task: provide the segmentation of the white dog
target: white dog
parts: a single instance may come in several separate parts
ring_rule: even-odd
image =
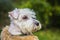
[[[41,23],[38,20],[36,20],[35,12],[33,10],[30,10],[31,9],[25,8],[25,9],[17,9],[18,8],[14,9],[13,11],[9,12],[9,16],[11,21],[9,26],[7,26],[5,28],[3,28],[2,32],[1,32],[1,40],[39,40],[37,36],[32,35],[32,32],[34,32],[37,31],[41,29]],[[27,34],[26,36],[18,36],[23,34]],[[28,34],[30,34],[29,36]],[[13,36],[12,36],[13,35]],[[28,36],[27,35],[28,35]]]
[[[34,11],[27,8],[23,9],[16,9],[18,8],[14,9],[13,11],[9,12],[9,16],[11,21],[10,26],[8,30],[12,35],[16,35],[27,34],[33,34],[31,33],[41,29],[41,23],[37,20],[36,19],[35,12]]]

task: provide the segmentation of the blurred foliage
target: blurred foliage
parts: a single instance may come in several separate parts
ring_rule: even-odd
[[[9,23],[9,20],[7,20],[8,18],[8,12],[12,10],[14,8],[11,1],[9,0],[0,0],[0,26],[4,26],[5,25]],[[0,27],[0,28],[1,28],[2,27]]]
[[[13,1],[13,4],[15,7],[17,7],[17,8],[30,8],[30,9],[33,9],[35,11],[37,15],[36,15],[38,20],[42,23],[42,26],[45,28],[47,27],[47,28],[50,28],[50,27],[56,27],[59,28],[60,27],[60,21],[59,21],[60,20],[59,17],[60,17],[60,6],[59,6],[59,0],[16,0],[16,1]],[[16,2],[17,1],[17,2]]]
[[[30,9],[33,9],[36,13],[37,18],[42,23],[43,28],[46,28],[47,27],[47,28],[50,28],[50,27],[56,27],[59,28],[60,25],[60,19],[59,18],[60,17],[60,4],[59,4],[60,2],[59,2],[60,0],[0,0],[0,18],[1,18],[1,20],[8,18],[8,17],[4,18],[5,16],[7,16],[7,12],[11,11],[12,10],[17,7],[17,8],[30,8]],[[3,15],[5,15],[3,16]],[[3,18],[2,18],[3,17]],[[2,21],[1,22],[2,22]]]
[[[11,3],[13,3],[9,0],[0,0],[0,12],[4,11],[2,12],[9,12],[7,11],[12,10],[13,6]]]

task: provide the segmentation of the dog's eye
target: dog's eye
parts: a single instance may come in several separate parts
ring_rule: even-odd
[[[37,19],[35,18],[31,17],[34,19]]]
[[[23,19],[28,19],[28,17],[26,16],[24,16]]]

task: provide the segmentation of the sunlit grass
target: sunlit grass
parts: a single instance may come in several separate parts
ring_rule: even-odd
[[[60,32],[55,31],[57,32],[53,32],[49,30],[46,31],[40,31],[33,34],[37,36],[38,36],[39,40],[60,40]]]

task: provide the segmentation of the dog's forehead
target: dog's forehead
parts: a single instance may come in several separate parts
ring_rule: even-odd
[[[30,9],[26,8],[22,9],[18,9],[20,14],[27,14],[32,15],[36,15],[34,11]]]
[[[35,14],[36,16],[36,13],[34,11],[28,8],[23,8],[25,9],[18,9],[21,16],[26,16],[24,15],[29,16],[30,16],[34,18],[36,18]]]

